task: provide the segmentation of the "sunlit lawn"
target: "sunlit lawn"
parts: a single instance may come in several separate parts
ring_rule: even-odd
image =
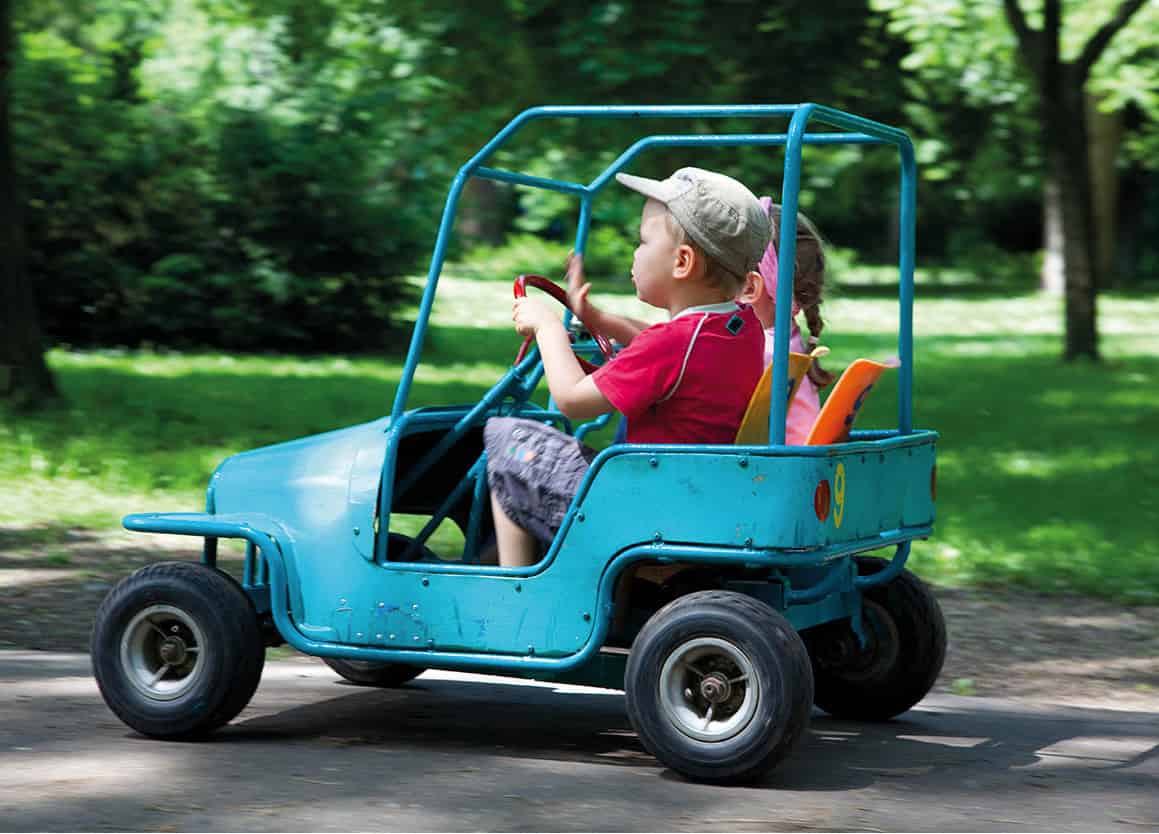
[[[915,547],[914,566],[927,577],[950,583],[1015,583],[1046,590],[1094,592],[1129,600],[1159,601],[1159,298],[1102,298],[1099,306],[1105,364],[1060,363],[1060,302],[1033,293],[1009,297],[964,293],[937,296],[919,291],[917,310],[916,424],[940,431],[936,537]],[[32,418],[5,416],[0,432],[0,525],[114,527],[124,513],[141,510],[200,510],[206,480],[218,462],[232,452],[371,419],[388,412],[403,364],[401,358],[284,358],[56,350],[50,358],[68,402],[60,410]],[[504,371],[519,343],[509,324],[509,284],[445,276],[411,405],[472,402]],[[827,305],[829,366],[838,370],[857,356],[885,356],[895,352],[896,302],[887,287],[860,285],[836,291]],[[860,420],[863,426],[887,426],[896,414],[896,389],[890,381],[876,390]],[[647,313],[630,295],[603,295],[609,306],[634,314]]]

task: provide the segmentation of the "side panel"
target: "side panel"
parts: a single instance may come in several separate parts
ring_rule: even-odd
[[[840,451],[840,445],[824,456],[767,455],[736,453],[629,453],[608,458],[575,517],[573,530],[615,531],[620,541],[658,541],[775,549],[806,549],[859,540],[886,530],[932,525],[935,507],[929,486],[935,451],[932,439],[923,443],[877,451]]]
[[[254,457],[251,467],[227,468],[217,493],[219,509],[268,500],[279,505],[260,509],[271,516],[308,522],[291,530],[297,577],[291,579],[291,607],[300,631],[310,639],[400,650],[435,650],[551,658],[572,655],[587,644],[596,624],[610,613],[597,609],[599,589],[610,559],[630,546],[658,541],[746,549],[805,550],[873,538],[878,532],[930,525],[934,515],[929,486],[935,446],[932,435],[902,442],[852,444],[819,454],[756,454],[742,449],[637,451],[630,448],[602,454],[546,562],[534,573],[471,566],[378,564],[367,560],[353,543],[346,485],[334,491],[334,481],[358,475],[350,470],[361,449],[378,445],[352,433],[286,457],[281,494],[243,475],[273,477]]]
[[[934,455],[933,437],[870,452],[878,444],[851,444],[848,451],[822,455],[766,455],[696,451],[624,452],[608,456],[594,473],[546,564],[537,573],[521,576],[497,569],[366,563],[365,559],[336,555],[326,568],[327,579],[311,589],[310,626],[333,629],[331,640],[397,649],[439,650],[556,657],[571,655],[587,643],[597,617],[597,591],[609,559],[630,545],[657,541],[758,549],[809,549],[873,538],[883,531],[928,526],[934,517],[929,481]],[[828,481],[827,501],[817,502],[818,484]]]
[[[530,577],[515,577],[484,569],[472,573],[414,572],[359,561],[357,570],[346,574],[351,583],[338,600],[330,600],[335,615],[333,639],[343,642],[395,649],[462,651],[554,657],[574,654],[588,642],[597,614],[595,607],[599,573],[572,560],[556,560],[541,573]]]

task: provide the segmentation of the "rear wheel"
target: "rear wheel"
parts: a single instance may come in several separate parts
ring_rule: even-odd
[[[333,658],[321,658],[329,667],[349,682],[361,685],[391,688],[401,686],[426,671],[424,667],[398,663],[364,661]]]
[[[862,619],[867,641],[863,648],[847,620],[824,625],[804,633],[812,661],[816,690],[815,701],[817,706],[836,717],[866,720],[886,720],[907,711],[928,694],[942,669],[946,648],[946,630],[942,612],[931,590],[915,575],[906,569],[890,582],[865,589],[862,600]],[[885,569],[889,561],[875,557],[856,557],[859,576],[873,574]]]
[[[264,642],[256,613],[248,597],[232,578],[210,567],[195,563],[171,562],[145,566],[118,584],[106,597],[96,615],[91,644],[92,669],[102,695],[110,709],[130,727],[146,735],[163,738],[197,737],[231,721],[248,703],[258,686],[264,662]]]
[[[667,766],[692,779],[713,782],[751,781],[775,765],[794,747],[808,724],[814,689],[808,656],[800,637],[784,617],[764,603],[742,594],[720,591],[690,593],[664,607],[650,619],[634,642],[624,682],[629,716],[645,748]]]

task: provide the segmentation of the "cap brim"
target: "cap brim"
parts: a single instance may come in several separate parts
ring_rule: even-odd
[[[674,195],[666,182],[620,172],[615,174],[615,178],[620,184],[649,198],[655,199],[667,205]]]

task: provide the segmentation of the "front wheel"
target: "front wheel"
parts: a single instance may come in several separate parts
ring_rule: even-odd
[[[169,562],[146,565],[122,581],[109,593],[97,611],[90,647],[94,675],[105,702],[124,723],[141,733],[160,738],[183,738],[203,735],[230,721],[249,703],[260,680],[264,661],[264,638],[251,601],[233,579],[214,569],[197,563]]]
[[[647,622],[633,644],[625,679],[628,715],[645,748],[664,764],[691,779],[710,782],[752,781],[779,762],[797,743],[808,724],[813,698],[813,680],[806,648],[789,622],[766,604],[739,593],[704,590],[683,596],[661,609]]]
[[[424,667],[398,663],[351,660],[335,658],[321,658],[329,667],[347,681],[360,685],[391,688],[401,686],[424,672]]]
[[[863,720],[885,720],[903,713],[919,702],[932,688],[942,668],[946,650],[946,628],[941,610],[931,590],[915,575],[906,569],[890,582],[868,588],[862,594],[862,620],[867,642],[863,647],[847,621],[839,621],[808,630],[804,635],[811,654],[816,685],[816,705],[835,717]],[[877,557],[855,557],[859,575],[875,574],[886,568],[888,561]]]

